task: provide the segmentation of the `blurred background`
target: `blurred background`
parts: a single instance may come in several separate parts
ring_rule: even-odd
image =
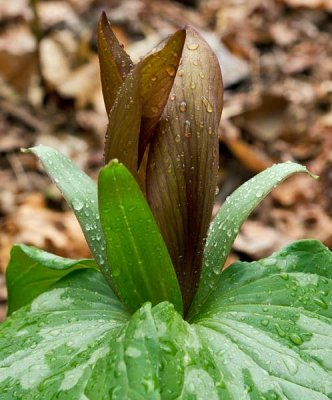
[[[0,0],[0,319],[4,318],[6,301],[4,274],[12,244],[20,241],[66,257],[78,258],[90,256],[78,224],[55,187],[46,176],[33,156],[20,153],[20,149],[41,143],[58,148],[95,179],[103,162],[103,143],[107,120],[102,99],[96,45],[96,25],[102,10],[106,11],[118,38],[135,61],[151,49],[166,36],[186,24],[194,25],[212,46],[221,63],[225,88],[223,113],[220,129],[220,159],[219,192],[216,196],[215,213],[225,197],[243,182],[274,163],[291,160],[304,164],[321,178],[316,182],[304,174],[292,177],[275,190],[257,209],[246,223],[236,241],[228,264],[238,259],[249,260],[265,257],[295,239],[316,237],[332,249],[332,0],[193,0],[181,1],[159,0],[39,0]]]

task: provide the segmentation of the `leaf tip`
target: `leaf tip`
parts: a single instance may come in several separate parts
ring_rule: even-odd
[[[109,163],[109,165],[116,165],[121,164],[117,158],[112,159]]]

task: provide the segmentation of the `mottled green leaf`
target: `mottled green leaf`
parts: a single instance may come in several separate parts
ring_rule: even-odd
[[[222,81],[218,60],[208,45],[195,30],[189,27],[186,30],[186,38],[182,54],[182,61],[177,72],[173,87],[156,133],[150,147],[147,171],[147,197],[165,241],[176,269],[184,298],[185,308],[187,309],[196,290],[200,272],[204,242],[211,216],[217,180],[218,160],[218,135],[217,131],[222,107]]]
[[[111,267],[112,278],[119,296],[132,312],[148,301],[155,305],[166,300],[171,301],[179,312],[182,312],[182,299],[175,272],[167,250],[150,209],[136,181],[124,165],[114,161],[101,170],[99,177],[99,194],[100,216],[106,242],[108,260]]]
[[[208,295],[217,285],[220,278],[222,269],[236,237],[242,225],[246,220],[250,214],[265,197],[279,184],[288,177],[299,172],[308,172],[305,167],[295,163],[288,162],[280,164],[277,164],[267,169],[243,184],[230,196],[227,199],[220,209],[210,226],[204,251],[203,268],[199,288],[191,308],[190,314],[195,313],[204,302]]]
[[[167,301],[152,308],[148,303],[129,317],[100,274],[92,270],[75,271],[49,291],[36,298],[31,304],[14,313],[0,328],[0,399],[58,399],[117,400],[131,399],[237,400],[241,399],[316,400],[332,399],[332,253],[319,242],[306,240],[296,243],[264,260],[252,263],[236,263],[222,273],[223,277],[201,311],[189,325]]]
[[[103,94],[106,110],[108,115],[114,103],[117,93],[125,78],[133,66],[132,62],[130,58],[118,41],[111,28],[109,22],[105,13],[103,12],[99,21],[97,38],[101,80]]]
[[[90,249],[109,284],[112,285],[112,279],[110,273],[110,269],[107,263],[106,251],[105,250],[106,246],[99,218],[97,188],[96,184],[91,178],[78,168],[66,157],[55,149],[43,145],[39,145],[28,150],[37,156],[42,163],[47,173],[61,192],[69,205],[72,209],[81,227]]]
[[[109,123],[105,146],[105,162],[117,158],[127,166],[134,175],[137,170],[147,144],[158,121],[168,98],[180,60],[184,39],[184,31],[180,30],[168,39],[162,49],[149,55],[134,67],[119,90],[114,104],[109,115]]]
[[[280,399],[295,400],[332,399],[332,253],[318,241],[307,240],[295,243],[266,259],[252,263],[237,262],[223,272],[217,288],[210,296],[194,321],[200,335],[208,350],[213,356],[215,364],[224,380],[219,399]]]
[[[86,259],[76,260],[60,257],[33,247],[20,244],[13,246],[9,263],[6,270],[6,278],[8,294],[8,315],[25,305],[30,303],[33,299],[74,270],[89,268],[97,268],[94,260]]]

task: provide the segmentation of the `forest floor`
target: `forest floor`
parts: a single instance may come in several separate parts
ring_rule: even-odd
[[[246,180],[274,163],[290,160],[304,164],[321,179],[316,181],[303,174],[292,177],[275,190],[255,211],[244,225],[236,241],[228,263],[238,259],[251,260],[264,257],[292,241],[302,238],[317,238],[332,249],[332,0],[253,0],[249,1],[227,0],[203,0],[178,2],[166,0],[78,0],[56,1],[0,0],[0,319],[4,318],[6,306],[5,271],[12,244],[19,242],[39,247],[62,256],[76,258],[89,257],[89,251],[78,224],[56,188],[46,176],[34,156],[20,153],[20,149],[41,143],[58,148],[95,179],[103,162],[103,144],[107,120],[102,99],[96,45],[96,25],[102,10],[106,12],[118,37],[134,60],[148,52],[166,36],[187,24],[195,26],[212,46],[221,63],[225,88],[223,117],[220,126],[220,160],[219,191],[214,212],[229,194]]]

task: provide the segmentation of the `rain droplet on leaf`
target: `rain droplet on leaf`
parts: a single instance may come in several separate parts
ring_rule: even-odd
[[[297,334],[295,333],[293,333],[289,335],[289,339],[295,344],[297,345],[301,345],[303,343],[303,339]]]
[[[182,101],[179,106],[180,113],[181,112],[185,112],[187,109],[187,103],[184,101]]]
[[[172,65],[169,65],[166,67],[166,71],[169,76],[174,76],[176,72],[176,68]]]
[[[206,97],[202,96],[202,101],[205,107],[207,112],[210,113],[214,112],[213,111],[213,109],[210,103]]]
[[[186,138],[190,138],[192,136],[190,126],[190,122],[191,121],[187,120],[185,122],[185,136]]]
[[[191,44],[187,44],[188,51],[189,50],[194,51],[198,49],[199,45],[198,43],[189,43]]]
[[[72,206],[74,209],[74,210],[78,211],[82,210],[82,209],[84,205],[84,204],[80,199],[76,198],[74,198],[72,202]]]

